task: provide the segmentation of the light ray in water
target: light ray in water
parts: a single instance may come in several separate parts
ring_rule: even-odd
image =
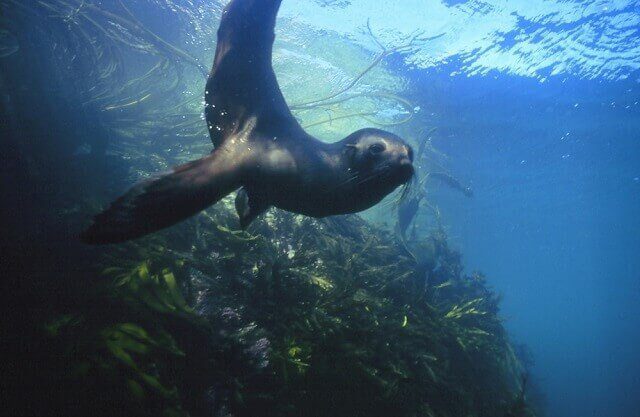
[[[0,58],[5,58],[10,56],[21,50],[17,39],[13,34],[6,30],[0,30]]]

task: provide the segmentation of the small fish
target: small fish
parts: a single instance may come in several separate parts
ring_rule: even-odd
[[[418,195],[411,198],[402,202],[401,203],[398,208],[398,217],[397,230],[402,238],[406,241],[406,231],[413,221],[419,209],[420,203],[423,197],[422,195]]]

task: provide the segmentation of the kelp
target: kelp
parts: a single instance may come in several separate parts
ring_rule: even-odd
[[[26,4],[15,0],[4,0],[0,5],[5,16],[15,22],[12,32],[24,47],[26,53],[35,48],[54,49],[52,58],[59,61],[59,66],[67,70],[59,75],[61,79],[56,85],[76,93],[84,111],[94,113],[98,122],[117,136],[133,137],[140,141],[144,137],[171,135],[173,139],[177,133],[184,137],[203,138],[207,133],[200,118],[201,109],[189,111],[188,116],[193,123],[175,127],[175,133],[167,133],[165,120],[185,122],[185,109],[192,108],[193,98],[184,92],[194,76],[199,77],[203,85],[208,71],[204,65],[189,52],[163,38],[148,28],[124,2],[96,2],[84,0],[42,0]],[[32,41],[45,39],[50,45],[33,45]],[[33,54],[43,54],[39,50]]]
[[[86,0],[41,0],[27,6],[16,0],[6,0],[5,13],[19,18],[40,21],[33,27],[44,28],[51,41],[61,44],[61,60],[69,60],[82,67],[74,70],[82,74],[81,78],[73,80],[82,92],[84,106],[94,106],[103,112],[100,121],[120,135],[132,137],[175,137],[203,139],[208,133],[202,119],[202,109],[192,105],[196,99],[200,105],[202,95],[190,96],[194,82],[190,70],[195,70],[201,79],[195,87],[196,92],[203,89],[207,71],[200,58],[158,35],[140,20],[124,2],[103,3]],[[415,104],[391,91],[353,91],[354,87],[373,69],[379,65],[390,55],[411,53],[420,44],[429,41],[419,33],[412,35],[402,46],[384,47],[366,24],[373,41],[382,48],[371,63],[342,88],[328,96],[292,104],[291,108],[297,116],[313,110],[342,113],[324,119],[305,123],[305,127],[314,127],[340,120],[361,118],[372,124],[384,127],[403,125],[411,121],[415,113]],[[341,111],[341,103],[359,98],[369,98],[379,107],[383,105],[398,106],[403,110],[398,117],[383,117],[377,110],[348,112]],[[151,62],[142,74],[132,73],[127,69],[133,60],[143,59],[148,62],[151,56]],[[169,132],[165,120],[179,120]],[[135,116],[136,126],[134,130],[127,121]],[[208,22],[213,28],[216,21]],[[215,33],[211,27],[206,32]]]
[[[74,386],[101,386],[101,395],[112,396],[118,405],[136,414],[154,415],[315,416],[502,416],[525,404],[521,376],[525,371],[514,354],[499,317],[498,297],[488,289],[482,275],[464,276],[459,255],[448,248],[444,233],[430,237],[432,249],[422,255],[439,268],[422,268],[404,254],[394,236],[353,216],[317,220],[272,210],[245,232],[238,230],[230,197],[220,204],[185,224],[143,240],[112,248],[101,256],[103,289],[92,304],[110,307],[102,312],[78,310],[58,317],[45,324],[45,337],[55,341],[65,366],[60,369]],[[91,342],[73,350],[79,338]],[[92,411],[92,401],[86,402],[86,412]]]
[[[416,33],[410,36],[406,43],[390,48],[382,44],[371,28],[369,20],[366,25],[369,34],[374,43],[379,47],[380,51],[368,66],[354,77],[343,87],[329,95],[311,100],[291,104],[290,108],[295,112],[316,109],[322,109],[331,114],[334,106],[359,98],[368,98],[375,99],[378,103],[388,101],[400,105],[404,111],[402,117],[396,120],[385,121],[378,117],[378,111],[362,111],[345,114],[335,117],[331,116],[325,119],[306,124],[302,127],[308,128],[333,123],[334,121],[359,117],[374,125],[385,127],[399,126],[410,122],[417,111],[415,105],[408,100],[390,92],[377,91],[371,92],[353,92],[354,87],[369,73],[391,55],[407,53],[417,48],[418,43],[424,43],[436,39],[442,35],[431,37],[424,37],[422,33]]]

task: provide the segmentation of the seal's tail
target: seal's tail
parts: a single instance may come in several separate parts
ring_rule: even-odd
[[[216,161],[215,154],[186,164],[176,168],[171,173],[149,179],[139,183],[115,201],[104,211],[95,217],[92,225],[80,235],[81,240],[90,244],[101,244],[116,243],[138,238],[180,222],[213,204],[239,186],[237,176],[233,171],[227,170]]]

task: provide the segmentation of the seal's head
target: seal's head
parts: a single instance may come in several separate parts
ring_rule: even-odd
[[[413,149],[399,137],[389,132],[369,128],[355,132],[345,139],[345,150],[350,171],[360,176],[363,181],[382,186],[388,185],[394,188],[409,181],[413,177],[414,171],[413,164]]]
[[[399,137],[391,133],[377,129],[369,129],[358,130],[342,141],[345,158],[345,164],[351,180],[353,197],[359,197],[363,199],[361,206],[372,206],[398,187],[410,181],[414,176],[413,157],[413,149]]]

